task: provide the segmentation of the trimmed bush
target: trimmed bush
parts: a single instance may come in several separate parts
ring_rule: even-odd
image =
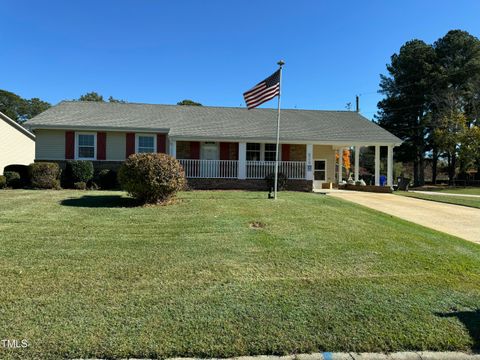
[[[34,163],[30,165],[30,169],[31,183],[34,188],[45,189],[60,189],[60,182],[59,180],[61,171],[57,163],[40,162],[38,163]]]
[[[143,153],[131,155],[120,168],[118,176],[119,181],[123,189],[127,191],[130,195],[143,203],[155,204],[160,203],[164,203],[173,198],[178,191],[184,189],[186,182],[184,171],[180,163],[174,158],[168,155],[161,153]]]
[[[277,191],[280,191],[285,190],[287,182],[287,176],[284,174],[279,172],[278,174],[277,185]],[[274,188],[274,178],[275,174],[273,173],[269,173],[265,178],[269,190]]]
[[[2,175],[0,175],[0,189],[4,189],[6,186],[6,177]]]
[[[6,183],[7,187],[10,187],[15,189],[17,188],[21,188],[22,186],[21,178],[19,173],[14,171],[6,171],[5,170],[4,175],[6,179]]]
[[[82,182],[86,183],[93,178],[94,170],[93,163],[90,161],[72,160],[66,162],[66,165],[63,177],[64,186],[71,187],[78,182]]]
[[[4,168],[4,173],[9,172],[15,172],[19,174],[20,176],[20,183],[19,187],[25,187],[30,185],[30,181],[29,166],[27,165],[11,164],[13,165],[9,165]]]
[[[94,178],[94,182],[102,189],[108,190],[113,189],[117,189],[119,188],[119,184],[117,179],[117,175],[116,171],[108,169],[103,169],[99,171],[98,172]]]
[[[84,182],[75,182],[73,185],[74,189],[81,190],[86,190],[87,186],[88,185]]]

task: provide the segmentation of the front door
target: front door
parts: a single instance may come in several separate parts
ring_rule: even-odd
[[[318,160],[314,160],[314,169],[313,173],[314,177],[313,186],[314,189],[321,189],[322,187],[322,183],[327,181],[326,180],[326,160],[320,159],[316,159]]]
[[[203,142],[201,148],[201,159],[209,161],[202,161],[200,170],[201,174],[201,177],[208,178],[214,177],[218,177],[219,169],[219,161],[218,163],[219,155],[218,144],[214,142]]]

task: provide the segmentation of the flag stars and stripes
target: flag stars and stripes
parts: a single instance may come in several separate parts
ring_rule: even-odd
[[[280,94],[280,69],[274,73],[270,76],[256,85],[251,89],[245,92],[243,95],[248,109],[252,109],[270,100],[276,96]]]

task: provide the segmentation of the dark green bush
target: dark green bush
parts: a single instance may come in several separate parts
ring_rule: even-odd
[[[64,186],[68,187],[72,187],[75,183],[79,182],[83,182],[87,183],[89,181],[93,178],[94,170],[93,164],[91,161],[71,160],[72,161],[67,161],[65,169],[63,176],[63,180]]]
[[[117,178],[117,172],[113,170],[107,169],[103,169],[99,171],[98,172],[94,177],[94,181],[101,189],[108,190],[113,189],[117,189],[119,188],[119,184]]]
[[[19,173],[14,171],[6,171],[5,170],[4,175],[6,179],[6,183],[7,187],[10,187],[15,189],[23,187],[22,186],[21,178]]]
[[[4,189],[6,186],[6,177],[2,175],[0,175],[0,189]]]
[[[282,173],[278,172],[277,187],[277,191],[280,191],[285,190],[287,183],[288,180],[286,175]],[[268,188],[268,190],[273,189],[274,189],[274,173],[269,173],[265,178]]]
[[[59,180],[61,171],[57,163],[40,162],[38,163],[34,163],[30,165],[30,171],[31,183],[34,188],[45,189],[60,189],[60,182]]]
[[[4,173],[9,172],[17,172],[20,176],[20,182],[19,187],[25,187],[30,185],[30,183],[29,166],[27,165],[11,164],[13,165],[9,165],[4,168]]]
[[[74,189],[81,190],[86,190],[87,186],[88,185],[84,182],[75,182],[73,185]]]
[[[156,204],[157,203],[164,203],[173,198],[178,191],[184,189],[186,183],[184,171],[180,163],[174,158],[168,155],[161,153],[142,153],[131,155],[124,163],[120,169],[118,176],[119,181],[123,189],[127,191],[131,196],[144,203]]]

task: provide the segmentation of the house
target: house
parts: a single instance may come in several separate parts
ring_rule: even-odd
[[[34,161],[35,153],[35,135],[30,132],[22,126],[4,114],[0,112],[0,174],[3,174],[4,168],[8,165],[15,164],[28,165]]]
[[[258,109],[248,110],[244,108],[165,105],[126,103],[80,102],[64,101],[27,122],[37,139],[35,161],[55,161],[62,164],[69,159],[91,160],[96,168],[117,167],[131,154],[141,152],[164,152],[176,157],[182,163],[191,188],[264,188],[264,178],[274,170],[276,131],[276,109]],[[388,184],[392,185],[393,148],[400,144],[401,140],[356,112],[346,111],[282,110],[281,119],[279,171],[287,176],[290,188],[308,190],[321,187],[324,182],[342,182],[342,173],[336,170],[336,153],[348,147],[376,146],[376,183],[380,177],[380,146],[388,147]],[[354,177],[358,179],[358,165]],[[357,155],[354,162],[359,165]]]

